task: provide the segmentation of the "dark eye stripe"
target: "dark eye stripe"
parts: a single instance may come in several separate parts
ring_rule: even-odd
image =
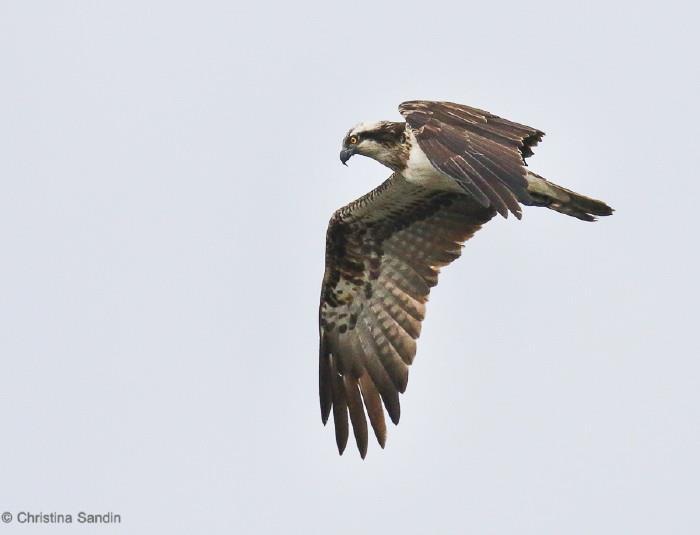
[[[397,141],[397,137],[394,132],[383,130],[376,130],[374,131],[370,131],[363,134],[363,139],[367,139],[376,141],[382,143],[386,143],[390,142]]]
[[[366,140],[371,140],[384,145],[391,145],[402,142],[405,129],[405,123],[389,123],[374,130],[351,134],[349,132],[345,140],[348,144],[351,137],[357,137],[357,143]]]

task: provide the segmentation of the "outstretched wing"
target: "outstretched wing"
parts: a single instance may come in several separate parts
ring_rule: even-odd
[[[484,207],[492,206],[505,218],[510,210],[519,219],[521,215],[520,202],[531,203],[526,180],[525,159],[532,155],[532,148],[541,140],[544,133],[536,129],[506,120],[482,110],[449,102],[410,101],[400,104],[399,110],[412,130],[420,147],[430,161],[437,169],[453,178]]]
[[[482,206],[467,195],[432,190],[409,183],[396,173],[372,192],[336,212],[330,221],[327,233],[326,260],[319,311],[320,345],[319,379],[322,419],[325,425],[332,408],[338,449],[341,455],[347,445],[350,418],[359,451],[364,459],[368,443],[367,415],[380,446],[385,447],[386,433],[383,405],[394,423],[398,423],[400,414],[399,394],[405,391],[408,378],[408,367],[413,361],[430,288],[437,284],[439,270],[460,256],[462,244],[495,214],[494,208]]]

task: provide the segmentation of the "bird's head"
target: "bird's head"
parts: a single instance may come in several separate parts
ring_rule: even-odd
[[[350,130],[344,138],[340,158],[341,162],[346,165],[349,158],[356,154],[366,156],[375,160],[395,171],[399,170],[405,167],[410,147],[407,142],[405,132],[405,123],[399,122],[380,121],[371,123],[361,123]]]

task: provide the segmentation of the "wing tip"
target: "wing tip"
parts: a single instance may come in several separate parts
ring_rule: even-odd
[[[400,408],[397,408],[397,409],[389,411],[389,416],[391,420],[394,425],[398,425],[400,420]]]

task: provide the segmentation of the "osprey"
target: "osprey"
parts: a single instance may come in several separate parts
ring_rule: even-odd
[[[393,173],[382,185],[334,213],[327,229],[325,265],[319,312],[320,350],[319,371],[320,407],[324,425],[332,409],[338,450],[341,455],[347,444],[350,420],[360,454],[364,459],[368,444],[368,420],[382,449],[387,441],[384,408],[395,425],[400,417],[399,394],[406,390],[409,366],[413,361],[430,288],[437,284],[439,270],[459,257],[463,243],[497,214],[521,218],[521,205],[545,207],[585,221],[595,221],[595,216],[609,216],[614,211],[603,202],[579,194],[552,183],[527,169],[525,161],[544,134],[539,130],[509,121],[482,110],[448,102],[408,101],[398,107],[406,122],[360,123],[345,136],[339,158],[344,165],[355,153],[372,158],[392,169]]]

